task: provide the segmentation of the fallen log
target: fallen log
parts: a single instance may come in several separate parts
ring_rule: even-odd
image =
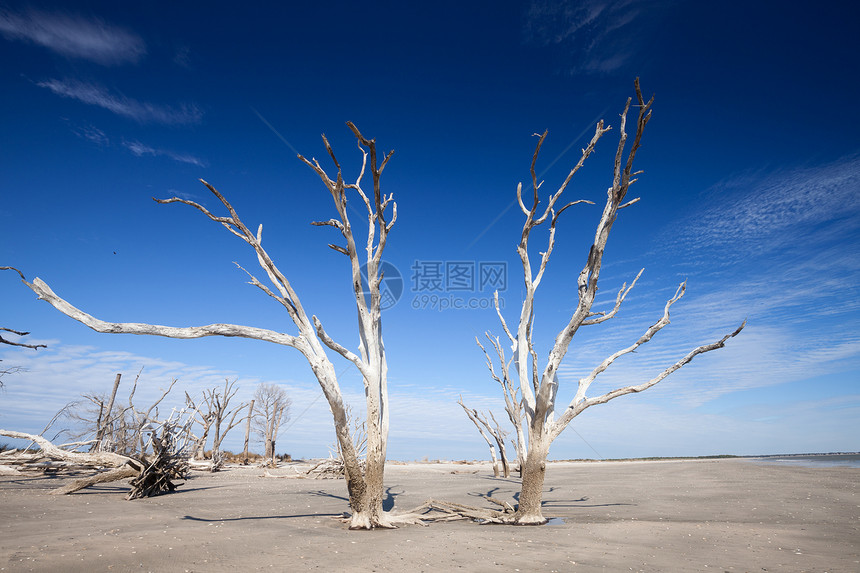
[[[137,476],[140,474],[140,470],[129,466],[115,469],[104,472],[85,478],[80,479],[51,491],[51,495],[61,495],[70,494],[90,486],[102,483],[106,483]]]
[[[92,466],[121,467],[136,460],[111,452],[97,452],[85,453],[65,450],[56,446],[44,437],[21,432],[0,429],[0,436],[28,440],[37,444],[44,455],[52,459],[74,462],[83,465]]]

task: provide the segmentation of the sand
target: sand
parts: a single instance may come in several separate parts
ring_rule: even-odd
[[[551,463],[544,493],[545,517],[558,518],[543,527],[517,527],[458,522],[367,532],[348,531],[336,517],[347,509],[343,480],[263,479],[259,468],[233,468],[214,474],[195,473],[174,495],[125,502],[123,483],[105,485],[68,496],[51,496],[46,493],[63,482],[63,478],[0,477],[0,570],[5,571],[369,571],[727,571],[860,572],[860,469],[791,467],[728,459],[702,461]],[[413,464],[387,467],[388,505],[406,510],[431,497],[490,507],[480,496],[510,499],[518,490],[517,479],[493,479],[489,465]],[[295,473],[290,466],[273,471],[280,476]]]

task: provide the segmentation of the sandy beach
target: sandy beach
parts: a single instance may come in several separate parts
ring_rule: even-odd
[[[67,478],[0,476],[0,570],[5,571],[303,571],[724,571],[860,572],[860,468],[806,468],[728,459],[715,460],[643,462],[557,462],[549,465],[544,496],[544,514],[552,523],[538,528],[485,525],[464,521],[368,532],[349,531],[336,517],[347,510],[343,480],[275,479],[262,477],[261,468],[231,468],[215,474],[195,472],[175,494],[126,502],[124,483],[109,484],[68,496],[47,495]],[[404,511],[433,498],[491,507],[481,496],[511,499],[518,490],[517,479],[494,478],[489,464],[415,463],[390,465],[387,469],[388,505]],[[295,468],[289,465],[271,471],[273,475],[295,475]]]

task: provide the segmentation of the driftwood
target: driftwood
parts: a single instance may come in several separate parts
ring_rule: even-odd
[[[172,418],[151,431],[149,440],[153,455],[142,455],[137,459],[110,452],[79,452],[62,449],[43,437],[16,431],[0,430],[0,436],[29,440],[40,446],[40,452],[18,451],[4,452],[0,457],[3,474],[17,473],[12,465],[18,466],[18,471],[29,469],[38,469],[44,472],[50,469],[86,469],[113,468],[108,471],[76,480],[52,491],[51,494],[69,494],[93,485],[131,478],[131,489],[126,499],[152,496],[174,491],[177,486],[172,480],[187,475],[188,465],[186,458],[185,443],[179,445],[178,438],[181,432],[180,423]],[[52,462],[59,459],[59,464]]]
[[[73,493],[85,488],[101,483],[107,483],[137,476],[140,474],[140,468],[136,469],[130,466],[119,468],[99,473],[95,475],[77,480],[59,488],[55,489],[50,492],[53,495],[64,495]]]
[[[40,447],[41,451],[40,457],[46,457],[51,459],[77,463],[84,466],[99,467],[121,467],[134,460],[126,456],[110,452],[91,452],[87,453],[65,450],[55,445],[43,437],[21,432],[0,429],[0,436],[32,441]]]
[[[168,420],[161,424],[160,428],[155,429],[150,433],[149,442],[153,452],[152,457],[142,456],[143,468],[138,476],[130,481],[132,488],[126,498],[130,500],[142,497],[149,497],[171,492],[175,490],[177,486],[172,480],[178,478],[185,478],[188,472],[187,447],[187,438],[182,444],[178,441],[181,435],[187,436],[187,432],[183,432],[178,420],[174,420],[172,416]],[[190,418],[185,424],[190,426]]]

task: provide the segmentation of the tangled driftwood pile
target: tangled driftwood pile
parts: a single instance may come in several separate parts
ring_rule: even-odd
[[[0,435],[12,438],[28,440],[39,446],[39,450],[23,449],[0,452],[0,472],[4,475],[17,475],[28,472],[38,472],[42,473],[61,472],[70,475],[97,472],[73,481],[50,492],[54,494],[69,494],[99,483],[105,483],[130,478],[132,488],[128,494],[127,499],[153,496],[174,491],[177,486],[173,480],[186,477],[188,471],[187,452],[184,444],[179,441],[179,423],[171,419],[150,430],[148,447],[143,450],[153,452],[132,457],[106,451],[80,452],[56,446],[44,437],[16,431],[0,430]]]

